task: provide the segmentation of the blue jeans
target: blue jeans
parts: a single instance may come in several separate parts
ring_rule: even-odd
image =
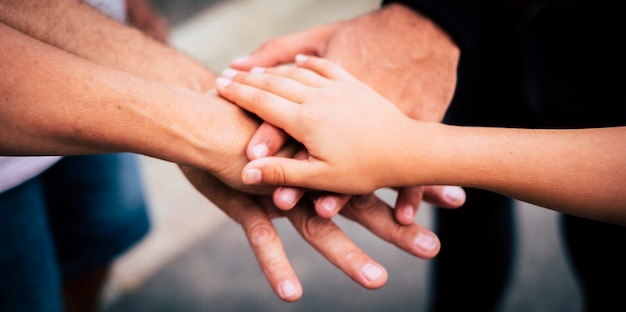
[[[141,239],[149,231],[149,218],[136,156],[131,154],[108,154],[104,155],[73,156],[64,158],[42,174],[0,195],[0,311],[63,311],[62,294],[62,283],[64,279],[74,277],[109,264],[119,255]]]

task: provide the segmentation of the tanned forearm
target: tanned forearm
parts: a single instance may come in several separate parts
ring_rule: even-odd
[[[210,90],[214,84],[214,74],[192,58],[145,35],[139,31],[109,18],[92,7],[77,0],[30,0],[18,1],[8,0],[0,2],[0,18],[12,27],[35,38],[97,64],[134,74],[152,80],[185,87],[199,91]],[[151,156],[206,169],[220,177],[237,174],[238,167],[245,158],[245,146],[258,124],[239,108],[213,95],[205,103],[213,113],[209,115],[193,115],[193,110],[187,111],[181,103],[185,100],[178,99],[170,104],[176,108],[165,121],[172,120],[176,114],[180,120],[168,123],[171,131],[186,133],[185,140],[166,141],[156,133],[150,134],[157,146],[146,146],[141,148],[161,148],[160,154]],[[159,109],[145,106],[146,114],[152,114],[147,111]],[[75,133],[76,138],[80,139],[81,133]],[[125,135],[132,136],[133,132],[126,132]],[[167,155],[179,155],[174,158]]]
[[[2,0],[0,4],[0,20],[12,27],[33,37],[96,63],[133,73],[151,79],[184,86],[205,91],[213,87],[214,75],[203,66],[185,55],[147,36],[135,28],[124,25],[108,17],[89,5],[79,0]]]
[[[196,92],[183,87],[148,80],[141,77],[93,63],[41,42],[0,23],[1,58],[11,62],[2,62],[0,68],[0,92],[3,96],[0,109],[0,153],[4,155],[60,155],[128,151],[147,155],[183,164],[189,164],[215,172],[223,172],[222,162],[229,166],[243,165],[245,161],[244,147],[257,124],[238,108],[212,94]]]
[[[55,154],[62,155],[84,153],[135,150],[151,154],[155,152],[141,147],[147,145],[130,138],[149,138],[153,134],[169,133],[161,139],[167,140],[183,134],[176,134],[167,123],[176,122],[179,115],[170,113],[175,107],[176,95],[185,96],[178,100],[186,110],[195,106],[186,104],[191,100],[200,101],[200,95],[182,88],[150,81],[87,61],[36,40],[0,23],[1,40],[3,48],[0,52],[1,58],[11,62],[2,62],[1,92],[3,96],[1,110],[2,142],[2,154]]]

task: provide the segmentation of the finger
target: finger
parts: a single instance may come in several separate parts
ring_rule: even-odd
[[[298,300],[302,295],[302,287],[296,276],[284,250],[282,242],[268,215],[262,212],[253,205],[246,205],[243,213],[238,215],[238,219],[246,234],[249,243],[265,276],[277,295],[282,299],[289,302]]]
[[[230,101],[235,103],[246,110],[251,112],[257,115],[264,120],[280,128],[284,129],[286,125],[290,126],[293,122],[292,120],[298,106],[295,103],[275,94],[247,85],[239,83],[223,77],[219,77],[216,82],[216,88],[219,94]]]
[[[259,127],[250,140],[247,147],[247,156],[249,160],[275,155],[277,151],[279,151],[289,139],[288,135],[282,130],[268,123],[264,122]]]
[[[350,200],[351,195],[340,194],[332,193],[321,195],[315,202],[315,209],[318,215],[325,218],[331,218],[339,213],[340,209]]]
[[[329,180],[325,179],[324,168],[321,167],[322,164],[315,160],[300,160],[278,157],[266,157],[250,161],[242,170],[242,183],[249,185],[265,185],[288,186],[324,190],[319,186],[326,185]],[[342,192],[341,185],[327,185],[338,189],[336,191]]]
[[[424,188],[420,186],[413,186],[407,187],[399,188],[398,195],[396,200],[394,213],[397,221],[401,224],[410,224],[414,222],[415,217],[417,213],[423,197]]]
[[[288,187],[277,187],[273,194],[273,201],[277,208],[284,210],[289,210],[295,207],[298,202],[304,195],[306,191],[300,188]]]
[[[386,269],[370,257],[358,247],[346,236],[344,232],[333,223],[331,219],[323,218],[317,215],[308,201],[301,201],[296,208],[285,213],[298,232],[300,233],[305,240],[333,264],[347,274],[348,276],[361,285],[369,289],[374,289],[382,287],[386,282],[388,277]]]
[[[430,259],[436,256],[441,248],[439,239],[433,232],[426,229],[417,223],[413,223],[409,225],[401,225],[395,221],[393,209],[371,192],[371,194],[353,196],[347,205],[343,207],[340,214],[360,224],[377,236],[418,257],[425,259]]]
[[[424,201],[428,202],[436,206],[444,208],[457,208],[462,206],[465,202],[466,198],[466,194],[462,187],[455,186],[425,186],[424,189]]]
[[[313,87],[318,87],[324,84],[328,79],[311,70],[303,68],[292,66],[280,66],[276,67],[269,67],[265,68],[259,67],[254,67],[251,72],[258,73],[264,73],[288,78],[299,82],[305,85]]]
[[[354,82],[358,80],[349,73],[349,72],[339,65],[327,59],[317,57],[309,56],[302,54],[298,54],[295,58],[295,62],[298,66],[309,69],[319,74],[324,77],[334,80]]]
[[[289,302],[298,300],[302,295],[302,287],[285,253],[281,240],[268,215],[260,204],[251,197],[230,188],[206,172],[186,166],[180,166],[182,171],[198,191],[210,200],[236,222],[242,225],[254,254],[263,272],[272,288],[281,299]]]
[[[310,86],[308,86],[288,77],[266,73],[264,68],[260,68],[256,67],[254,72],[248,72],[238,71],[231,68],[224,69],[221,76],[245,85],[253,87],[260,90],[275,94],[288,100],[297,103],[301,103],[312,90]],[[308,71],[308,70],[296,68],[298,70],[304,72]],[[320,76],[319,79],[325,79]]]
[[[293,62],[295,56],[299,53],[313,55],[319,55],[318,51],[322,50],[326,43],[325,39],[332,30],[332,26],[328,25],[314,28],[303,32],[284,36],[273,39],[263,44],[256,50],[249,55],[237,58],[229,63],[233,68],[243,70],[248,70],[255,66],[261,66],[266,67]]]
[[[273,200],[276,207],[282,210],[288,210],[293,208],[297,203],[306,193],[304,189],[291,187],[277,187],[273,194]],[[293,156],[294,159],[301,160],[308,158],[308,153],[306,149],[302,148]]]

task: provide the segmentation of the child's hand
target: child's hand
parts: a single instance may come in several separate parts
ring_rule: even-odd
[[[341,67],[324,59],[299,55],[296,60],[297,67],[282,67],[267,69],[256,69],[249,73],[226,70],[217,82],[217,89],[220,95],[283,130],[306,147],[310,156],[304,160],[270,157],[253,160],[244,169],[242,175],[244,183],[288,185],[345,193],[363,193],[372,191],[380,187],[394,185],[394,172],[394,168],[401,168],[402,164],[397,164],[403,135],[409,129],[412,122],[393,105],[364,84],[357,80]]]

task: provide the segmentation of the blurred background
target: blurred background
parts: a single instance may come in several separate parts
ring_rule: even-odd
[[[197,193],[173,164],[146,157],[141,157],[151,208],[153,227],[148,237],[117,261],[106,289],[102,310],[106,312],[151,311],[424,311],[427,302],[429,261],[416,258],[393,247],[339,216],[334,220],[362,249],[387,268],[389,275],[388,283],[379,290],[368,290],[360,287],[311,248],[285,220],[274,221],[290,260],[304,288],[303,298],[295,303],[286,303],[277,298],[262,274],[241,228],[229,219],[215,206]],[[217,72],[227,67],[232,58],[249,53],[268,39],[328,22],[351,18],[377,8],[379,0],[295,0],[289,1],[267,0],[152,0],[158,10],[168,18],[171,28],[171,44]],[[500,311],[580,311],[579,291],[573,281],[569,266],[565,260],[556,225],[556,213],[524,203],[518,203],[517,210],[520,232],[516,268]],[[425,204],[420,210],[416,221],[430,228],[431,207]],[[392,203],[395,193],[382,189],[378,194]]]

